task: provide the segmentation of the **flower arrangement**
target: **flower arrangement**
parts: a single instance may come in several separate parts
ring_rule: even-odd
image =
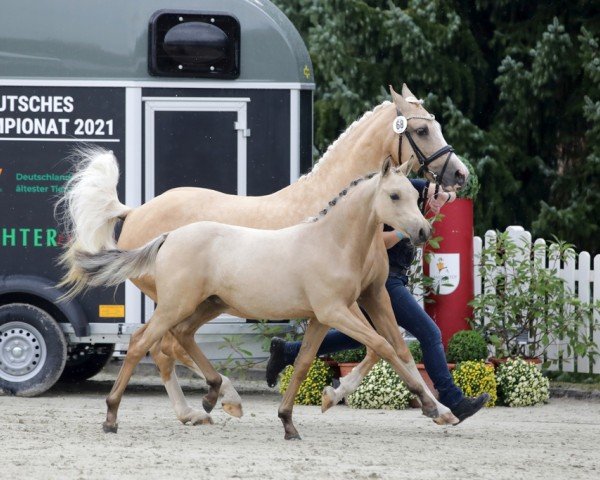
[[[353,408],[372,409],[404,409],[408,407],[411,395],[408,389],[388,363],[380,359],[378,362],[363,380],[357,390],[346,398],[348,405]]]
[[[490,400],[486,404],[487,407],[492,407],[496,404],[497,398],[497,383],[493,366],[487,364],[481,360],[476,361],[466,361],[459,363],[452,373],[455,384],[463,391],[466,396],[475,397],[487,392],[490,396]]]
[[[542,375],[541,371],[537,369],[535,365],[525,361],[525,360],[519,358],[515,359],[510,359],[498,367],[496,375],[500,400],[506,405],[511,407],[526,406],[530,406],[548,402],[549,397],[549,380]]]
[[[327,364],[318,358],[313,361],[305,379],[301,384],[295,398],[295,403],[303,405],[321,405],[322,390],[332,382],[332,373]],[[292,366],[287,366],[281,374],[279,391],[283,395],[289,386],[292,375],[294,370]]]
[[[488,359],[488,349],[486,341],[478,331],[470,330],[464,330],[455,333],[448,342],[447,357],[449,363],[457,363],[467,361],[475,361]]]

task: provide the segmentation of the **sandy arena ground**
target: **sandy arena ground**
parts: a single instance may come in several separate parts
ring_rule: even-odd
[[[0,396],[0,479],[176,479],[380,479],[545,479],[581,479],[600,478],[600,402],[558,399],[543,407],[514,409],[500,408],[488,409],[458,427],[438,427],[415,410],[399,411],[357,411],[341,405],[322,415],[318,407],[295,407],[295,423],[304,440],[293,442],[283,440],[283,429],[276,415],[279,396],[272,393],[243,393],[245,414],[241,420],[230,418],[218,406],[213,413],[214,426],[183,426],[175,418],[162,387],[139,383],[127,390],[120,411],[119,434],[104,434],[100,428],[105,415],[104,398],[110,387],[108,381],[91,381],[79,387],[56,387],[43,397],[29,399]],[[200,391],[188,389],[186,393],[199,407]]]

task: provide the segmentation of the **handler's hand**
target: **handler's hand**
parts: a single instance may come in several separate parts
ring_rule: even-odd
[[[442,206],[449,203],[453,202],[456,198],[456,193],[452,192],[445,192],[440,189],[436,197],[435,193],[436,185],[430,182],[428,190],[428,205],[431,210],[434,214],[438,214]]]

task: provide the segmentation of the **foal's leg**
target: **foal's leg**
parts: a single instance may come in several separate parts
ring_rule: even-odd
[[[285,432],[284,438],[287,440],[301,439],[292,421],[292,411],[296,394],[310,367],[312,360],[314,359],[320,345],[328,330],[328,327],[320,323],[313,317],[309,322],[308,327],[305,333],[299,353],[294,364],[294,371],[288,387],[284,395],[278,411],[278,416],[282,421]]]
[[[183,393],[179,394],[181,391],[176,375],[174,381],[170,378],[175,375],[174,370],[175,359],[190,369],[202,379],[206,379],[205,375],[171,332],[168,332],[159,344],[158,352],[156,356],[153,354],[154,359],[158,366],[166,388],[172,402],[176,399],[181,405],[185,405],[193,415],[200,415],[204,412],[192,409],[188,406]],[[225,412],[237,418],[241,417],[243,413],[241,398],[228,377],[220,374],[222,383],[218,394],[222,397],[221,404]],[[219,312],[210,317],[205,319],[202,323],[206,323],[211,319],[217,316]],[[180,418],[178,413],[178,418],[184,423],[186,417]]]
[[[412,377],[416,379],[420,382],[424,389],[425,394],[435,403],[441,415],[440,417],[442,421],[436,421],[439,423],[456,424],[458,421],[447,407],[440,403],[433,395],[424,381],[417,368],[413,358],[403,337],[399,330],[393,311],[390,299],[386,289],[382,287],[380,288],[373,287],[366,290],[361,298],[361,303],[367,312],[378,332],[391,343],[399,358]],[[373,363],[373,358],[365,358],[363,361],[366,367]],[[423,399],[419,396],[419,399],[423,405]]]
[[[176,375],[175,368],[175,360],[173,356],[167,355],[161,351],[161,347],[162,341],[158,341],[152,347],[150,351],[155,362],[160,371],[160,375],[178,419],[184,424],[189,422],[193,425],[212,424],[211,416],[202,409],[193,409],[187,402]],[[168,337],[174,338],[168,332],[163,340]]]
[[[123,394],[136,366],[142,358],[157,341],[172,327],[188,315],[177,316],[174,309],[163,308],[159,305],[155,311],[150,322],[146,328],[142,329],[142,333],[138,335],[132,335],[129,346],[127,355],[116,380],[106,400],[107,406],[107,415],[106,420],[103,425],[103,431],[108,432],[116,433],[118,428],[117,417],[118,410]]]
[[[172,333],[180,344],[191,357],[199,369],[204,373],[209,390],[203,399],[203,406],[206,412],[210,413],[216,404],[222,382],[222,378],[209,361],[195,342],[194,335],[197,329],[204,323],[212,319],[215,315],[207,315],[203,306],[200,306],[196,313],[176,327],[172,329]],[[242,415],[240,410],[239,416]]]
[[[346,396],[354,392],[358,387],[362,380],[379,360],[379,356],[371,349],[367,347],[367,353],[361,363],[352,369],[350,373],[340,378],[340,385],[335,389],[331,386],[325,387],[323,391],[321,408],[323,412],[336,405]],[[356,303],[349,308],[355,316],[368,326],[370,326]]]
[[[358,318],[346,306],[338,306],[334,308],[329,307],[326,311],[318,312],[318,318],[324,323],[340,331],[371,348],[382,358],[390,364],[406,384],[408,389],[421,400],[423,413],[440,424],[451,423],[459,422],[446,407],[440,404],[430,395],[425,394],[426,390],[419,379],[413,375],[398,357],[394,349],[387,340],[375,332],[372,328],[365,325],[363,321]],[[438,405],[443,407],[441,412],[438,411]]]

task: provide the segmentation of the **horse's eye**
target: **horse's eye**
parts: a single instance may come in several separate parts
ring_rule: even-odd
[[[426,127],[419,127],[421,128],[417,128],[416,131],[417,135],[422,136],[427,135],[428,133],[428,128]]]
[[[390,194],[390,199],[394,201],[400,200],[398,199],[400,198],[398,194],[394,193],[392,194]]]

